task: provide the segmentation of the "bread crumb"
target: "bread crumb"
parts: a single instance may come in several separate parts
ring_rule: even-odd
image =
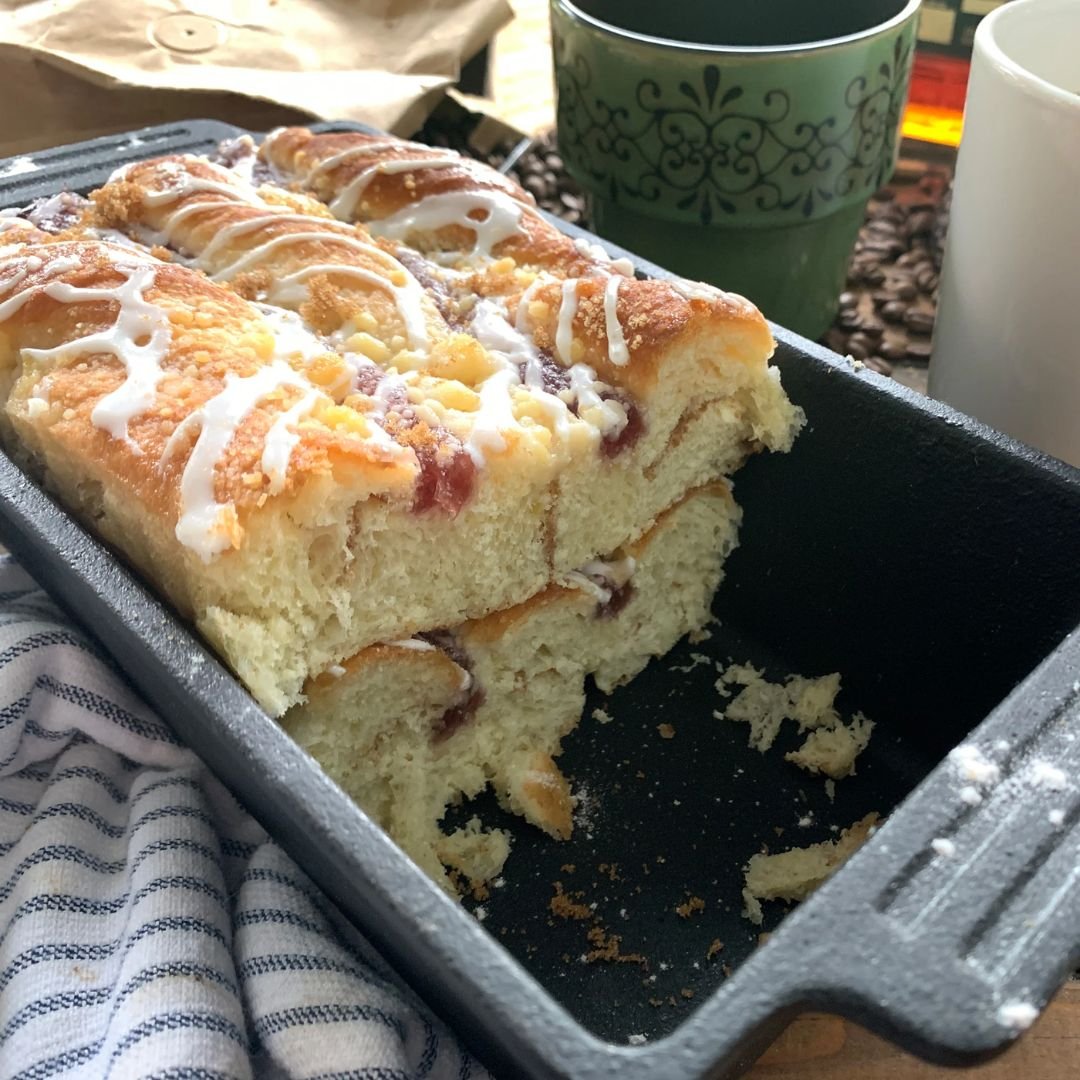
[[[561,918],[582,921],[590,919],[593,913],[591,908],[587,905],[574,900],[564,892],[562,882],[553,882],[555,894],[549,902],[549,909],[553,915]],[[584,894],[580,893],[573,894],[579,897]]]
[[[785,720],[794,720],[801,731],[834,731],[843,725],[834,703],[840,688],[840,674],[835,672],[815,679],[795,674],[787,676],[784,683],[771,683],[764,679],[763,671],[748,665],[732,664],[724,671],[715,684],[722,697],[730,692],[729,685],[739,685],[743,688],[724,709],[714,712],[714,716],[748,723],[750,727],[749,745],[763,753],[771,748]],[[798,753],[805,756],[794,763],[807,767],[825,752],[818,747],[822,742],[811,735]],[[867,741],[873,724],[859,713],[853,723],[860,734],[865,730]],[[838,736],[835,741],[840,742],[844,736]],[[830,746],[826,738],[824,746]]]
[[[685,987],[680,990],[680,993],[683,998],[688,1000],[694,998],[694,991],[690,988]]]
[[[622,953],[620,949],[622,938],[618,935],[609,933],[601,926],[597,925],[590,928],[587,937],[589,941],[595,947],[583,957],[586,963],[602,962],[625,963],[634,963],[646,967],[647,963],[645,957],[637,953]]]
[[[852,775],[855,771],[855,760],[868,744],[875,724],[861,713],[856,713],[849,725],[838,721],[835,726],[820,728],[811,731],[800,748],[785,755],[786,760],[812,773],[822,773],[835,780]]]
[[[510,835],[505,829],[484,830],[478,817],[473,817],[463,827],[440,839],[437,845],[437,855],[442,862],[465,875],[473,887],[498,876],[501,872],[510,849]]]
[[[593,710],[592,715],[593,719],[602,724],[610,724],[613,720],[613,718],[604,708],[598,707]]]
[[[706,953],[706,960],[712,960],[723,950],[724,944],[718,939],[713,939]]]
[[[627,1041],[629,1045],[644,1045],[647,1041],[647,1037],[643,1034],[629,1034],[627,1037]]]
[[[676,912],[682,919],[688,919],[695,913],[704,911],[705,907],[704,901],[699,896],[690,896],[686,902],[675,907]]]
[[[657,726],[657,730],[662,738],[669,740],[675,737],[675,728],[669,723],[662,723]]]
[[[763,916],[760,900],[802,901],[840,867],[869,837],[878,820],[877,813],[871,813],[841,832],[839,839],[793,849],[777,854],[755,854],[745,869],[744,916],[757,925],[761,924]]]

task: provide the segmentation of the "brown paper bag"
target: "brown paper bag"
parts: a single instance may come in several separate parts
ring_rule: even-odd
[[[0,156],[152,124],[199,117],[219,118],[256,130],[313,119],[357,119],[404,135],[413,131],[459,72],[461,64],[477,52],[512,14],[506,0],[51,0],[0,0]]]

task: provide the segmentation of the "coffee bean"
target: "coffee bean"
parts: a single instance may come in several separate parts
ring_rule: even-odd
[[[849,355],[856,360],[861,361],[865,360],[869,353],[868,347],[853,337],[848,340],[846,347],[846,355]]]
[[[838,305],[840,309],[850,309],[858,306],[858,294],[851,291],[845,291],[839,296]]]
[[[920,362],[926,362],[930,360],[932,349],[930,342],[918,341],[912,341],[907,344],[906,354],[909,359]]]
[[[873,350],[874,346],[871,338],[860,331],[857,331],[849,337],[848,342],[849,349],[853,346],[857,347],[864,353],[868,354]]]
[[[913,236],[929,234],[933,229],[935,222],[935,214],[928,210],[921,210],[911,215],[907,223],[909,234]]]
[[[547,186],[541,177],[534,174],[525,177],[522,185],[527,191],[539,200],[547,194],[548,190]]]
[[[889,361],[895,362],[904,358],[907,354],[907,347],[904,342],[887,340],[880,343],[877,351],[884,358]]]
[[[832,350],[842,355],[846,354],[848,335],[836,327],[832,327],[826,333],[824,337],[824,343]]]
[[[924,268],[920,268],[915,275],[915,283],[921,291],[928,294],[938,287],[939,280],[939,276],[931,266],[928,265]]]
[[[890,240],[896,237],[897,233],[897,224],[882,218],[878,218],[869,221],[864,228],[864,232],[868,239],[875,238],[882,238]]]
[[[888,377],[892,375],[892,366],[885,359],[880,356],[873,355],[866,358],[864,362],[867,367],[880,374]]]
[[[548,169],[557,174],[562,173],[565,169],[563,158],[556,152],[549,152],[545,158]]]
[[[918,287],[909,281],[905,281],[896,286],[896,294],[899,299],[909,301],[915,299],[918,294]]]
[[[921,260],[921,256],[915,252],[909,250],[899,256],[896,262],[897,266],[902,267],[910,267]]]
[[[859,331],[869,339],[877,340],[880,339],[884,331],[884,323],[876,317],[868,314],[862,317],[859,327]]]
[[[868,285],[875,286],[883,284],[886,278],[885,270],[879,266],[871,266],[863,274],[863,279]]]
[[[897,299],[889,302],[884,305],[881,310],[882,318],[891,323],[897,323],[903,321],[907,310],[907,304]]]
[[[932,332],[935,322],[935,318],[933,313],[917,309],[909,309],[904,318],[904,325],[912,334],[928,335]]]

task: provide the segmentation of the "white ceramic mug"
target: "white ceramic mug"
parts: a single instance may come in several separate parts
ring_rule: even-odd
[[[955,177],[929,383],[931,394],[995,427],[1076,465],[1080,465],[1080,0],[1012,0],[985,18],[976,31],[962,138]]]

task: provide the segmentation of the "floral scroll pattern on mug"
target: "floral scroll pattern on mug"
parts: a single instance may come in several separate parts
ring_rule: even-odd
[[[872,76],[855,75],[845,89],[842,113],[815,120],[796,118],[790,93],[782,89],[748,92],[736,82],[728,84],[721,65],[704,64],[699,80],[663,86],[657,77],[641,78],[635,90],[636,109],[610,103],[594,80],[588,60],[582,54],[557,61],[560,148],[569,163],[604,187],[610,199],[632,205],[635,201],[666,206],[675,218],[710,224],[719,217],[781,210],[806,219],[828,211],[828,203],[874,192],[889,175],[895,152],[894,134],[906,97],[910,66],[910,43],[898,37],[890,58],[882,61]],[[567,45],[556,38],[557,52]]]

